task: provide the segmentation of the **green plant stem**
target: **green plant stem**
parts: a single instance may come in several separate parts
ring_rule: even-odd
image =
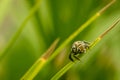
[[[68,43],[69,45],[69,41],[70,42],[81,32],[90,24],[96,19],[108,8],[116,1],[114,0],[113,0],[104,7],[100,10],[94,15],[89,19],[88,18],[88,22],[87,20],[83,25],[78,28],[78,30],[77,30],[66,39],[62,44],[63,45],[61,45],[57,48],[53,54],[49,59],[48,62],[49,62],[54,59],[54,57],[58,55],[59,51],[61,51]]]
[[[54,59],[55,55],[56,57],[58,53],[71,41],[82,31],[90,24],[104,12],[107,8],[112,5],[112,3],[114,3],[114,1],[110,1],[113,2],[111,3],[108,4],[104,7],[93,16],[81,26],[80,26],[78,30],[77,30],[63,42],[62,45],[61,45],[55,50],[53,54],[44,64],[39,70],[40,71],[41,70],[43,66],[47,65],[50,61]],[[73,63],[70,63],[65,67],[68,68],[66,71],[73,65]],[[62,75],[64,72],[61,74]],[[68,65],[72,65],[70,66]],[[69,66],[69,68],[67,67]],[[107,7],[106,8],[106,6],[107,6]],[[64,70],[64,69],[63,68],[63,70]],[[108,6],[108,5],[109,5],[109,6]]]
[[[57,43],[58,45],[59,39],[60,38],[56,39],[46,52],[42,55],[43,56],[39,58],[32,66],[23,76],[20,80],[31,80],[38,74],[39,70],[43,67],[46,62],[46,61],[50,56],[53,52],[56,47]]]
[[[36,63],[35,61],[35,63],[26,73],[20,80],[31,80],[36,76],[39,71],[39,69],[41,69],[44,64],[45,64],[46,60],[40,58],[39,61],[38,59]]]
[[[0,55],[0,61],[5,57],[12,46],[13,46],[17,39],[20,35],[24,28],[27,23],[37,10],[39,8],[40,2],[42,0],[37,0],[36,4],[35,5],[31,10],[29,14],[25,19],[20,26],[18,30],[11,39],[10,41],[4,50]]]
[[[120,22],[120,17],[116,22],[105,31],[92,43],[91,42],[90,48],[94,47],[106,34],[110,31]]]
[[[49,62],[55,58],[55,56],[57,56],[60,51],[68,44],[70,43],[68,42],[70,42],[82,31],[90,24],[97,18],[102,14],[100,13],[103,13],[111,4],[112,6],[111,2],[110,5],[108,3],[107,7],[105,6],[103,11],[103,8],[94,15],[87,21],[81,26],[80,26],[78,30],[77,30],[63,42],[54,52],[50,57],[50,59],[49,57],[47,61],[46,59],[46,62],[40,67],[38,71],[40,71],[41,70],[43,66],[47,65]],[[71,62],[66,66],[65,70],[67,67],[69,69],[74,63],[72,63]],[[62,72],[61,76],[63,74]],[[108,5],[109,5],[109,6],[108,7]],[[105,9],[105,7],[106,7],[106,8]],[[70,67],[70,65],[71,65],[71,66]],[[68,67],[69,65],[69,68]],[[34,70],[35,70],[35,69],[34,68]],[[33,70],[33,72],[34,72],[34,71]],[[36,73],[36,75],[37,75],[37,74]],[[35,76],[34,75],[34,77],[35,77]]]
[[[98,39],[97,37],[90,45],[90,48],[88,49],[92,49],[98,42],[100,42],[101,39],[111,30],[117,25],[120,20],[119,18],[117,21],[104,32],[99,36],[98,35]],[[68,70],[76,63],[70,62],[66,65],[58,72],[50,79],[52,80],[57,80]],[[78,62],[77,59],[76,62]]]
[[[51,80],[59,80],[57,79],[61,76],[72,67],[75,63],[71,62],[70,62],[65,66],[54,76],[53,76]]]
[[[63,44],[59,46],[61,47],[58,47],[48,61],[50,61],[54,59],[54,58],[59,52],[60,51],[69,43],[81,32],[91,23],[98,17],[100,16],[98,13],[93,16],[85,23],[81,26],[80,26],[78,30],[77,30],[70,36],[62,43]]]

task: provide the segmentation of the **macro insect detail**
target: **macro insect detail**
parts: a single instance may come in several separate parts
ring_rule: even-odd
[[[79,57],[80,54],[86,53],[87,49],[89,49],[90,43],[89,43],[85,41],[77,41],[73,43],[69,57],[70,60],[74,62],[73,57],[78,60],[80,60]]]

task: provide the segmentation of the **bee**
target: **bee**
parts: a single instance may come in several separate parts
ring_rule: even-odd
[[[73,57],[78,60],[80,60],[79,57],[80,54],[86,53],[87,49],[89,49],[90,45],[90,43],[85,41],[77,41],[73,43],[71,49],[70,56],[69,54],[69,59],[74,62]]]

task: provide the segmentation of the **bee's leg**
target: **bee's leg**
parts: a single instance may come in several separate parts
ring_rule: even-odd
[[[76,59],[80,61],[79,57],[78,57],[75,55],[73,55]]]
[[[73,55],[72,51],[69,56],[69,58],[73,63],[74,61],[72,57],[72,53]]]

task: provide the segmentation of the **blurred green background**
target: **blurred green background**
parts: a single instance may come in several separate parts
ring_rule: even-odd
[[[45,52],[55,39],[59,37],[60,39],[58,46],[72,34],[81,25],[86,21],[99,10],[104,6],[112,0],[40,0],[42,1],[40,6],[38,10],[31,19],[30,19],[25,28],[13,47],[9,50],[8,55],[7,54],[0,64],[0,80],[19,80],[24,74],[41,55]],[[120,24],[119,24],[108,34],[102,39],[100,43],[96,45],[93,49],[89,51],[87,55],[83,56],[80,63],[75,64],[71,69],[60,78],[60,80],[120,80]],[[7,44],[8,44],[8,42],[19,28],[20,25],[28,14],[34,5],[36,1],[37,0],[0,0],[0,52],[2,52]],[[115,4],[114,4],[108,9],[95,21],[74,39],[73,42],[77,40],[85,40],[91,42],[100,34],[107,28],[115,22],[120,16],[120,0],[117,0]],[[72,42],[71,43],[63,49],[55,59],[46,66],[43,69],[35,78],[34,80],[50,80],[51,77],[62,68],[65,64],[69,62],[68,56],[71,49],[70,49]]]

